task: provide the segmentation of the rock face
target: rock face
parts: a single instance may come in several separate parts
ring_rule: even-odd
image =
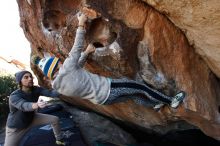
[[[185,125],[189,124],[199,128],[206,134],[216,139],[220,140],[220,117],[219,112],[220,98],[218,92],[220,91],[218,79],[220,75],[219,52],[218,47],[220,46],[218,41],[219,35],[219,11],[220,6],[216,0],[207,1],[195,0],[189,2],[186,0],[181,1],[155,0],[119,0],[121,1],[109,0],[43,0],[36,1],[30,0],[17,0],[19,8],[21,20],[21,25],[27,38],[31,42],[32,54],[37,54],[41,56],[46,52],[54,56],[59,57],[63,61],[67,56],[72,47],[77,26],[77,12],[85,6],[89,7],[96,11],[101,16],[88,22],[87,29],[86,45],[91,42],[96,44],[98,48],[94,55],[90,56],[85,68],[90,71],[104,76],[117,77],[126,76],[141,81],[143,80],[155,88],[171,96],[181,90],[186,91],[187,96],[182,105],[177,109],[172,109],[165,107],[158,112],[151,109],[136,104],[131,100],[121,103],[106,106],[94,105],[88,101],[84,101],[74,97],[62,97],[62,99],[72,104],[80,105],[117,119],[137,125],[146,129],[161,133],[165,133],[171,130],[186,129],[193,126],[182,126],[181,124]],[[36,67],[32,65],[32,70],[37,74],[40,85],[47,85],[41,73]]]
[[[219,40],[220,34],[220,27],[219,12],[220,4],[218,0],[211,0],[207,1],[197,0],[183,1],[167,0],[142,0],[152,6],[159,11],[164,14],[177,26],[184,32],[189,42],[195,49],[198,54],[202,57],[213,72],[220,78],[220,60],[219,56],[220,52],[219,48],[220,44]]]

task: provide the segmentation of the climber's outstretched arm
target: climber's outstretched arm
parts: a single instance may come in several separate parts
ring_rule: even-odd
[[[91,44],[89,44],[84,52],[82,52],[80,58],[79,57],[79,62],[78,63],[80,67],[83,67],[89,54],[95,51],[96,48]]]
[[[63,67],[67,69],[68,70],[72,70],[74,68],[78,67],[78,62],[81,55],[81,53],[84,47],[84,42],[86,30],[85,29],[85,24],[87,20],[87,16],[83,13],[78,16],[78,27],[76,33],[75,40],[72,48],[70,52],[69,51],[69,55],[66,59],[63,64]]]

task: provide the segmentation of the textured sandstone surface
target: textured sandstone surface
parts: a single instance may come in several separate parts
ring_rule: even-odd
[[[220,52],[219,48],[220,44],[219,40],[220,36],[220,11],[219,13],[220,4],[218,0],[211,0],[207,1],[199,0],[189,0],[191,1],[183,0],[179,1],[171,0],[142,0],[152,6],[159,11],[164,14],[177,26],[182,30],[188,39],[189,43],[193,46],[197,53],[204,59],[206,63],[215,74],[220,78]]]
[[[207,1],[207,2],[196,0],[189,2],[186,0],[179,1],[157,0],[122,0],[118,1],[114,0],[61,0],[45,0],[33,1],[17,0],[19,8],[21,25],[27,38],[31,42],[32,54],[37,54],[41,56],[46,52],[54,56],[60,57],[62,61],[66,58],[72,46],[77,25],[77,20],[76,13],[85,6],[89,7],[95,10],[101,16],[96,19],[91,20],[87,25],[86,45],[91,42],[95,43],[99,47],[95,53],[89,57],[86,67],[89,71],[105,76],[114,77],[120,77],[125,76],[140,81],[145,81],[153,87],[171,96],[181,90],[186,91],[187,96],[182,105],[177,109],[171,109],[166,107],[157,112],[151,109],[136,104],[131,100],[124,103],[120,103],[106,106],[94,105],[87,101],[81,100],[75,97],[63,97],[62,99],[72,104],[84,106],[111,117],[140,126],[146,129],[161,133],[165,133],[171,130],[193,128],[185,123],[199,127],[206,134],[220,141],[220,122],[219,107],[220,103],[218,78],[220,74],[218,43],[219,28],[219,19],[216,17],[220,15],[219,9],[220,7],[216,0]],[[32,70],[37,74],[40,84],[47,86],[42,74],[36,67],[32,65]]]

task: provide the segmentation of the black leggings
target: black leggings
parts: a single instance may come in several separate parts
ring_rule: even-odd
[[[134,101],[144,105],[148,104],[150,102],[155,103],[159,103],[170,104],[171,102],[172,97],[170,97],[156,90],[151,88],[145,84],[137,82],[137,81],[127,79],[123,78],[124,79],[112,79],[111,84],[110,94],[107,100],[104,104],[110,104],[118,102],[122,102],[130,98],[131,100],[131,97]],[[143,96],[145,97],[147,98],[143,98]]]

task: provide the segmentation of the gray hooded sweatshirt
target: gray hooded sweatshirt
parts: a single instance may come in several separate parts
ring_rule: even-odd
[[[87,99],[91,101],[92,103],[97,104],[103,104],[107,99],[109,95],[110,91],[110,79],[105,77],[94,74],[89,72],[83,68],[83,66],[86,60],[87,55],[81,52],[84,47],[84,37],[86,32],[83,28],[78,28],[76,32],[75,41],[73,46],[70,52],[68,57],[65,60],[62,67],[59,70],[59,72],[55,79],[54,79],[52,83],[52,87],[60,93],[67,96],[79,97],[83,99]]]
[[[28,127],[31,122],[32,122],[35,112],[35,111],[32,107],[33,102],[37,102],[39,96],[57,97],[60,95],[54,90],[48,90],[44,88],[36,86],[33,86],[33,87],[30,93],[27,93],[19,89],[15,91],[12,93],[11,94],[9,98],[9,106],[10,112],[7,119],[7,123],[6,125],[11,128],[15,128],[22,129]]]

